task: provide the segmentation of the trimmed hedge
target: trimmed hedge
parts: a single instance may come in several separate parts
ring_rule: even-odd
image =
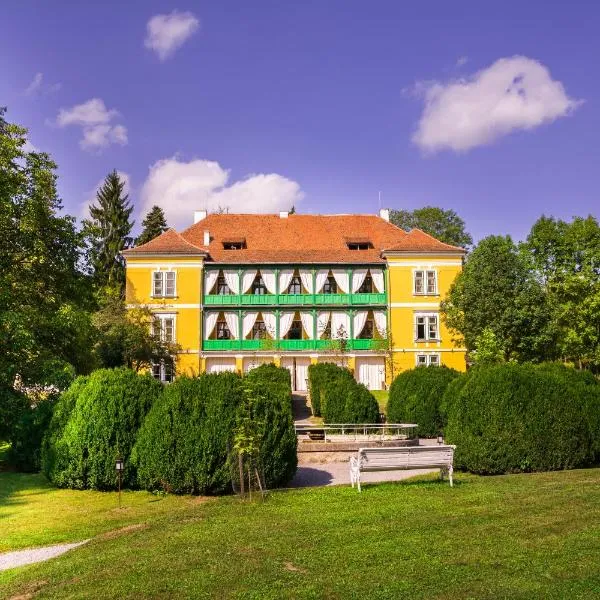
[[[138,484],[145,489],[165,489],[173,493],[218,494],[229,490],[231,483],[231,475],[227,462],[227,451],[235,424],[236,412],[242,398],[241,378],[233,373],[203,374],[196,378],[180,377],[165,388],[163,394],[150,411],[140,431],[132,455],[132,461],[137,469]]]
[[[447,405],[448,421],[445,433],[447,442],[457,445],[455,465],[475,473],[486,474],[567,469],[595,464],[600,460],[600,383],[589,373],[554,364],[537,365],[509,364],[475,367],[462,377],[462,384],[453,384],[448,387],[444,400]]]
[[[338,366],[332,363],[319,363],[308,367],[309,384],[312,408],[315,415],[322,416],[325,423],[376,423],[379,419],[379,409],[377,401],[364,385],[358,384],[349,370]]]
[[[285,484],[293,477],[297,467],[296,438],[292,414],[290,376],[288,371],[272,365],[262,365],[248,373],[243,379],[234,373],[203,374],[196,378],[181,377],[165,388],[163,396],[154,405],[141,428],[132,455],[132,461],[137,468],[138,484],[147,489],[165,489],[174,493],[218,494],[230,491],[232,474],[228,460],[228,450],[232,445],[236,426],[245,394],[251,394],[257,399],[254,416],[262,426],[260,461],[264,471],[266,485],[270,487]]]
[[[44,470],[55,484],[61,487],[104,490],[115,489],[117,485],[115,461],[120,454],[125,462],[123,477],[123,487],[133,487],[136,483],[135,467],[129,459],[139,428],[152,405],[162,392],[162,385],[149,375],[139,375],[127,368],[97,370],[77,383],[75,388],[62,403],[59,416],[51,422],[44,453]]]
[[[377,423],[379,419],[379,407],[375,398],[363,384],[359,384],[355,380],[342,377],[331,386],[325,390],[322,396],[322,414],[325,423]]]
[[[265,364],[251,370],[244,379],[244,387],[259,399],[255,407],[257,420],[263,424],[260,458],[260,462],[264,472],[265,482],[268,488],[284,485],[291,480],[297,470],[297,438],[294,425],[292,405],[291,380],[288,369],[277,367],[273,364]]]
[[[460,375],[458,371],[442,366],[421,366],[414,369],[402,372],[395,378],[390,387],[387,409],[388,421],[394,423],[416,423],[418,427],[418,435],[422,437],[433,437],[439,435],[445,424],[445,416],[442,405],[442,399],[448,385]]]
[[[321,402],[326,390],[332,387],[340,378],[344,378],[354,381],[352,375],[348,369],[341,368],[333,363],[322,362],[324,363],[311,364],[308,368],[308,373],[310,396],[312,411],[314,416],[322,416],[322,409]]]

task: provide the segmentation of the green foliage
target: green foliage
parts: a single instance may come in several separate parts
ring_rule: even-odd
[[[88,331],[79,320],[69,317],[74,313],[81,316],[91,297],[84,278],[77,268],[81,253],[81,239],[75,228],[75,219],[61,214],[62,206],[56,190],[56,165],[46,153],[26,152],[27,130],[4,120],[4,109],[0,109],[0,307],[0,386],[12,387],[18,374],[25,385],[39,383],[38,378],[43,363],[57,359],[70,363],[80,371],[87,368],[91,354],[91,344],[83,339]]]
[[[132,460],[137,468],[139,485],[147,489],[165,489],[178,493],[218,494],[231,490],[231,473],[227,450],[238,444],[245,453],[250,453],[263,469],[267,488],[287,483],[296,471],[296,438],[292,416],[289,371],[270,365],[264,365],[251,371],[243,380],[233,373],[203,374],[197,378],[181,377],[165,388],[163,396],[155,403],[139,433]]]
[[[15,424],[19,419],[22,413],[27,409],[28,403],[26,397],[22,394],[9,387],[0,386],[0,441],[8,441]]]
[[[162,395],[152,408],[140,430],[132,456],[132,460],[137,469],[139,486],[148,489],[164,489],[177,493],[214,494],[229,491],[231,483],[231,475],[227,461],[228,445],[232,444],[232,435],[237,411],[242,399],[241,379],[233,373],[204,374],[197,378],[180,377],[173,383],[165,387]]]
[[[180,349],[177,344],[161,340],[159,335],[154,333],[150,325],[154,316],[151,310],[143,306],[128,310],[123,299],[118,291],[107,287],[100,296],[101,309],[93,315],[93,321],[99,333],[94,349],[98,363],[103,367],[110,368],[125,366],[137,372],[144,368],[149,368],[153,362],[171,358]]]
[[[278,367],[273,364],[265,364],[251,370],[244,379],[245,391],[256,399],[253,407],[254,417],[259,424],[260,450],[258,461],[263,470],[266,484],[268,488],[284,485],[290,481],[296,472],[297,464],[297,438],[294,425],[292,406],[290,373],[287,369]]]
[[[455,463],[457,467],[483,474],[570,469],[597,463],[600,458],[600,384],[592,374],[555,364],[532,365],[503,364],[475,367],[462,377],[462,385],[449,385],[446,394],[448,421],[445,433],[447,442],[457,445]]]
[[[59,473],[65,471],[68,467],[68,441],[63,437],[64,431],[79,396],[85,388],[88,382],[88,377],[80,376],[62,393],[54,403],[51,417],[42,440],[41,451],[41,467],[43,472],[49,480],[55,481]]]
[[[541,284],[530,270],[527,262],[509,237],[489,236],[481,241],[468,257],[463,270],[455,279],[442,306],[442,315],[456,342],[464,344],[469,352],[474,352],[484,336],[492,333],[498,343],[504,360],[539,361],[555,357],[556,331],[552,321],[552,312]]]
[[[308,366],[308,379],[311,403],[313,415],[318,416],[322,415],[321,401],[326,389],[331,388],[340,377],[344,377],[352,379],[352,374],[346,369],[342,369],[333,363],[323,362]]]
[[[41,467],[41,452],[42,440],[52,416],[53,405],[55,400],[55,396],[52,395],[21,411],[18,419],[11,430],[10,439],[10,448],[6,459],[18,472],[38,472]]]
[[[124,460],[123,486],[134,486],[136,482],[136,469],[129,459],[139,429],[146,415],[155,401],[162,394],[162,386],[149,375],[140,376],[126,367],[112,370],[104,369],[95,371],[83,382],[78,382],[75,403],[61,432],[57,432],[57,424],[54,418],[48,433],[49,437],[44,450],[44,471],[50,474],[52,482],[61,487],[86,488],[103,490],[114,489],[117,484],[115,461],[119,454]],[[61,409],[61,419],[65,416],[67,406],[63,405]],[[70,397],[65,404],[72,402]]]
[[[420,367],[400,373],[391,384],[387,409],[388,421],[394,423],[416,423],[418,427],[418,435],[422,437],[433,437],[438,435],[444,427],[445,417],[441,403],[442,398],[449,384],[459,376],[458,372],[443,366]]]
[[[134,240],[129,236],[134,223],[130,220],[133,207],[129,202],[129,196],[125,192],[125,181],[121,179],[118,173],[114,170],[106,176],[105,181],[96,194],[96,204],[92,204],[89,209],[91,219],[84,221],[83,231],[88,245],[88,260],[93,273],[94,282],[98,288],[111,287],[123,292],[125,281],[124,260],[120,253],[131,246]]]
[[[502,345],[493,331],[487,326],[477,338],[475,344],[475,349],[471,354],[474,364],[495,364],[503,362],[503,356]]]
[[[553,310],[553,320],[558,330],[557,341],[558,352],[562,359],[573,363],[581,368],[588,368],[600,373],[600,225],[594,217],[576,218],[570,223],[542,216],[533,226],[522,251],[529,258],[534,275],[543,283],[549,303]]]
[[[471,235],[465,229],[465,224],[455,211],[442,209],[437,207],[427,206],[413,211],[401,210],[391,210],[390,215],[390,222],[407,231],[418,228],[439,240],[450,245],[467,248],[473,243]]]
[[[322,414],[325,423],[377,423],[379,419],[379,406],[376,399],[363,384],[359,384],[352,378],[340,377],[331,387],[327,387],[322,396]]]
[[[154,205],[147,214],[142,222],[143,229],[141,234],[135,241],[135,245],[138,246],[145,244],[165,232],[168,228],[163,209],[158,206]]]

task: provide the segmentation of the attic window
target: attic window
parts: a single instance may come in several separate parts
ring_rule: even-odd
[[[349,250],[365,250],[372,249],[373,245],[370,240],[366,239],[356,239],[354,240],[347,240],[346,242]]]
[[[245,239],[239,239],[233,240],[223,241],[223,248],[226,250],[239,250],[247,248]]]

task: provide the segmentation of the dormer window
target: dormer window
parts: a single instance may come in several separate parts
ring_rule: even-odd
[[[223,248],[226,250],[238,250],[247,249],[246,240],[242,238],[242,239],[231,240],[223,241]]]
[[[361,239],[352,239],[346,241],[348,249],[351,250],[365,250],[372,249],[373,245],[371,241],[367,239]]]

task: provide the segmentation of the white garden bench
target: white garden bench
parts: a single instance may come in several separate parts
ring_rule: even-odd
[[[360,472],[366,472],[434,468],[439,468],[442,480],[445,473],[449,474],[449,484],[453,487],[453,457],[456,446],[452,445],[439,445],[435,446],[386,447],[360,448],[357,455],[350,458],[350,480],[353,488],[356,482],[359,493],[361,491]]]

